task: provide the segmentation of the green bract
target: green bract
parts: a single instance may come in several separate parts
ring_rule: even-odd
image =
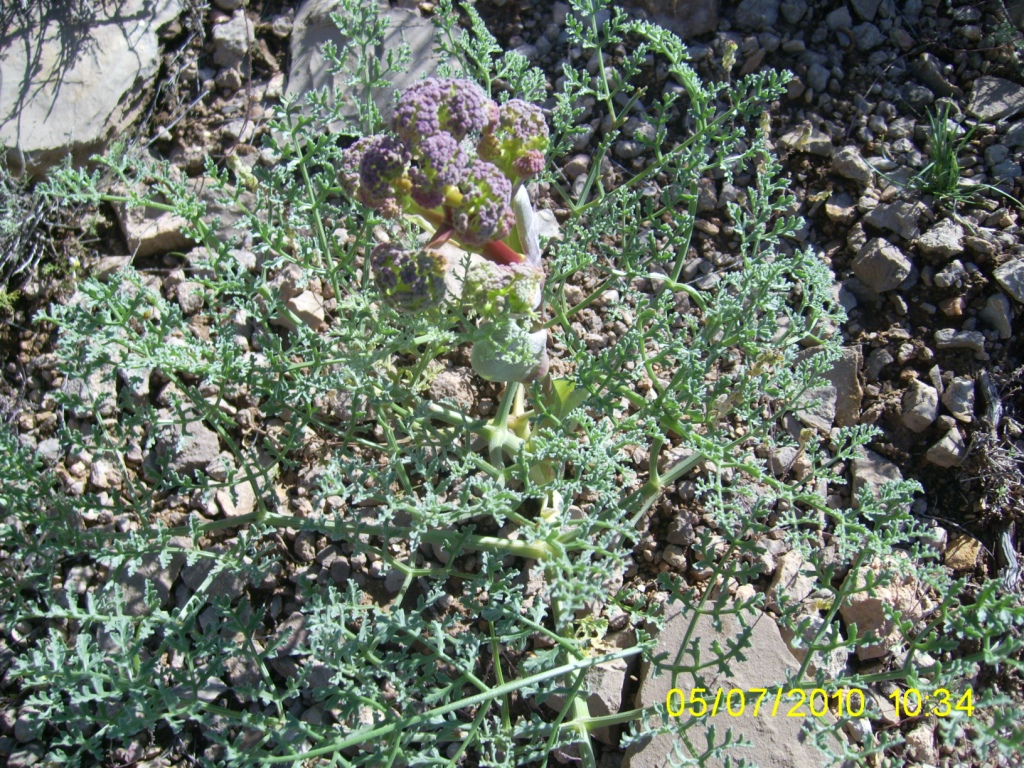
[[[471,355],[472,368],[485,380],[500,382],[523,382],[545,375],[548,363],[546,351],[547,330],[529,332],[515,319],[507,318],[499,321],[486,323],[479,328],[482,338],[474,343]]]
[[[492,317],[499,314],[520,315],[532,312],[540,305],[544,275],[540,269],[529,265],[499,265],[486,261],[474,261],[463,283],[462,294],[463,303],[483,317]]]

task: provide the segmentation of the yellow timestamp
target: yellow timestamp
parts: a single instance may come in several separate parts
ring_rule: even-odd
[[[839,690],[831,693],[822,688],[785,690],[781,688],[772,691],[766,688],[718,690],[712,694],[703,688],[693,688],[688,695],[682,689],[672,688],[666,695],[666,708],[670,717],[679,717],[687,714],[694,717],[719,716],[740,717],[748,713],[755,717],[762,715],[770,717],[824,717],[831,712],[840,716],[860,717],[866,711],[866,700],[863,692],[855,688]]]
[[[973,691],[969,686],[960,696],[944,688],[940,688],[931,693],[923,692],[915,688],[897,689],[888,696],[894,703],[897,717],[916,717],[924,715],[939,717],[950,717],[956,712],[963,712],[969,717],[974,717]]]
[[[864,692],[857,688],[847,688],[829,692],[822,688],[786,690],[782,688],[722,689],[712,692],[704,688],[693,688],[687,692],[679,688],[671,688],[666,695],[666,709],[669,716],[674,718],[688,715],[694,717],[714,717],[719,716],[740,717],[746,715],[775,717],[822,718],[829,714],[839,717],[863,717],[867,709],[867,700]],[[945,718],[959,711],[973,717],[973,695],[970,688],[957,697],[947,689],[941,688],[929,694],[912,689],[894,691],[888,698],[894,699],[898,715],[912,717],[927,714]]]

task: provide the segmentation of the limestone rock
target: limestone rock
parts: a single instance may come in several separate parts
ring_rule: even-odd
[[[942,259],[948,259],[958,255],[964,251],[963,241],[964,237],[964,231],[963,227],[950,219],[943,219],[918,239],[918,248],[926,255]]]
[[[792,151],[804,152],[826,158],[832,156],[833,148],[830,136],[817,128],[811,128],[809,132],[802,128],[799,128],[783,135],[780,139],[781,145]]]
[[[868,286],[878,293],[894,289],[900,285],[911,272],[912,264],[902,251],[883,238],[873,238],[861,248],[852,265],[855,275]]]
[[[694,617],[677,603],[667,609],[666,622],[659,634],[653,656],[666,656],[664,662],[643,664],[641,686],[635,704],[639,707],[659,706],[664,713],[667,694],[672,686],[673,666],[677,672],[675,686],[688,692],[696,687],[705,687],[711,694],[711,700],[718,690],[770,688],[785,681],[796,669],[797,665],[775,622],[752,611],[744,612],[744,624],[751,628],[750,647],[744,652],[745,660],[734,659],[729,662],[731,675],[711,667],[693,673],[698,653],[701,664],[715,658],[712,643],[728,649],[742,632],[734,604],[725,604],[720,631],[716,631],[711,616]],[[727,754],[734,760],[742,758],[763,768],[803,768],[822,765],[822,757],[809,735],[802,730],[800,718],[771,717],[762,712],[755,718],[748,697],[744,715],[728,718],[728,727],[754,746],[729,750]],[[622,768],[661,768],[666,765],[674,746],[683,746],[672,734],[662,734],[648,741],[632,745],[623,759]],[[683,644],[691,621],[696,623],[695,631],[687,644]],[[704,765],[717,767],[723,765],[723,760],[709,760]],[[653,717],[654,725],[661,721],[661,717]]]
[[[171,212],[143,206],[133,207],[119,205],[114,207],[129,250],[135,256],[142,257],[174,251],[189,251],[195,244],[183,231],[187,224],[183,218]]]
[[[164,608],[171,608],[171,588],[186,561],[185,552],[174,552],[165,566],[161,565],[159,554],[147,554],[141,556],[141,563],[132,568],[127,567],[118,574],[117,582],[121,589],[125,613],[132,616],[140,616],[149,612],[149,607],[145,600],[146,585],[150,584],[154,590],[159,604]],[[174,537],[170,542],[176,549],[190,549],[192,545],[188,537]]]
[[[91,154],[102,151],[109,140],[124,131],[146,106],[141,91],[153,82],[161,64],[157,31],[180,15],[182,8],[181,0],[121,0],[115,3],[92,3],[88,22],[73,24],[59,13],[43,13],[50,3],[22,3],[29,13],[14,16],[15,21],[3,34],[0,60],[0,147],[7,147],[6,157],[15,172],[22,170],[36,176],[69,154],[77,165],[85,162]]]
[[[213,25],[212,36],[214,47],[214,63],[226,69],[236,70],[240,68],[254,41],[254,25],[247,17],[244,10],[238,10],[225,22]]]
[[[347,117],[357,116],[356,104],[363,94],[353,92],[352,87],[346,84],[346,74],[331,75],[329,63],[322,56],[322,46],[330,40],[341,49],[345,41],[330,17],[330,13],[341,11],[340,0],[306,0],[296,13],[291,40],[291,64],[285,98],[299,98],[313,90],[339,88],[344,102],[341,111]],[[377,54],[382,57],[399,46],[404,38],[411,48],[411,62],[407,73],[395,77],[392,88],[383,88],[373,93],[374,101],[386,120],[393,112],[392,90],[401,92],[413,83],[436,72],[439,60],[433,51],[435,25],[414,10],[398,7],[392,9],[386,0],[379,0],[380,13],[391,23],[382,48]]]
[[[917,202],[899,201],[889,204],[879,205],[864,217],[865,222],[875,227],[895,233],[907,240],[911,240],[918,236],[918,221],[921,211],[921,206]]]
[[[974,380],[968,376],[954,378],[942,395],[942,402],[953,416],[960,421],[968,423],[973,420],[975,393]]]
[[[1008,80],[991,76],[981,76],[974,81],[967,112],[981,121],[995,123],[1015,116],[1024,110],[1024,87]]]
[[[187,422],[182,428],[181,423],[174,423],[165,428],[158,438],[157,445],[157,455],[170,455],[168,470],[188,475],[205,468],[219,453],[219,436],[201,421],[196,420]],[[169,418],[174,418],[169,414],[165,414]]]
[[[843,348],[841,356],[834,364],[831,370],[824,375],[832,384],[836,391],[835,425],[840,427],[857,425],[860,420],[863,391],[858,375],[862,362],[862,353],[860,345]]]
[[[807,390],[799,400],[798,409],[795,414],[800,421],[807,426],[827,434],[833,427],[836,416],[837,393],[835,387],[828,386]]]
[[[781,611],[784,604],[803,601],[813,592],[816,587],[813,567],[805,563],[804,559],[799,550],[794,549],[781,556],[778,561],[775,573],[766,593],[768,607],[777,611]]]
[[[803,662],[808,653],[808,644],[814,642],[825,623],[817,608],[816,601],[812,601],[791,617],[792,628],[780,624],[780,632],[797,661]],[[841,645],[829,651],[818,651],[808,666],[808,674],[813,675],[819,669],[825,670],[829,678],[836,679],[844,672],[849,659],[848,647]],[[835,642],[841,640],[838,624],[833,624],[821,638],[826,642]],[[803,632],[798,634],[798,630],[801,625],[805,625]]]
[[[985,337],[979,331],[956,331],[952,329],[940,329],[933,334],[938,349],[964,348],[973,350],[977,359],[988,359],[988,355],[985,351]]]
[[[430,399],[436,402],[452,402],[463,414],[470,414],[476,402],[476,394],[472,384],[473,376],[471,369],[462,367],[442,371],[432,379],[428,387],[428,392]]]
[[[958,466],[967,455],[967,446],[959,430],[954,428],[948,431],[946,435],[926,452],[925,457],[928,461],[940,467],[947,468]]]
[[[988,298],[985,305],[978,313],[979,317],[997,330],[1000,339],[1008,339],[1012,334],[1012,308],[1009,300],[1003,293],[996,293]]]
[[[874,172],[870,165],[863,158],[858,148],[854,146],[846,146],[834,154],[832,166],[832,170],[842,176],[857,182],[862,185],[866,186],[871,184],[874,178]]]
[[[996,269],[993,274],[995,278],[1006,291],[1019,303],[1024,303],[1024,260],[1014,258]]]
[[[884,457],[872,451],[867,450],[864,457],[853,459],[851,463],[853,502],[854,507],[858,507],[857,495],[861,489],[867,486],[880,486],[888,482],[902,481],[903,477],[899,469],[895,464]]]
[[[918,380],[913,380],[907,389],[902,400],[902,424],[915,432],[921,433],[930,426],[938,417],[939,395],[935,388]]]
[[[885,656],[903,639],[894,622],[886,617],[884,606],[900,612],[903,619],[917,622],[924,618],[931,608],[918,588],[917,580],[912,574],[912,567],[907,563],[894,563],[891,558],[886,565],[876,559],[849,574],[846,579],[853,579],[857,589],[864,590],[856,592],[839,609],[846,626],[856,625],[859,639],[856,652],[861,661]],[[869,575],[875,580],[875,586],[870,589],[865,589]],[[895,560],[906,560],[905,553],[898,552]],[[874,638],[873,642],[864,639],[869,632]]]

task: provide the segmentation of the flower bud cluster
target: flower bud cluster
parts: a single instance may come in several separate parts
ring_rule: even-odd
[[[549,141],[547,124],[539,107],[516,98],[499,107],[472,80],[432,78],[417,82],[400,96],[392,122],[393,133],[363,138],[345,150],[339,170],[340,183],[354,196],[387,216],[397,216],[404,212],[430,212],[438,222],[451,228],[453,237],[467,247],[478,247],[508,237],[514,223],[510,202],[516,184],[535,176],[542,170]]]
[[[392,242],[375,246],[369,258],[374,280],[384,302],[401,312],[423,312],[444,302],[448,260],[437,248],[449,237],[467,249],[480,251],[462,280],[462,303],[481,318],[480,334],[470,355],[474,369],[484,378],[496,381],[521,381],[543,374],[547,364],[546,330],[529,330],[532,315],[541,304],[543,280],[535,229],[525,236],[531,261],[502,242],[518,223],[511,203],[519,185],[542,171],[549,142],[548,129],[541,108],[516,98],[499,107],[469,80],[432,78],[412,85],[398,100],[390,133],[362,138],[344,152],[338,173],[341,185],[354,197],[390,218],[413,213],[433,224],[438,230],[425,246],[408,249]],[[523,204],[532,215],[525,189],[519,191],[526,203],[517,200],[521,217]],[[520,221],[520,236],[532,229]]]

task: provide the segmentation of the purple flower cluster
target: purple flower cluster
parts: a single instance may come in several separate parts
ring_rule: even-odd
[[[393,119],[394,136],[382,135],[360,139],[343,153],[339,176],[342,186],[364,203],[388,215],[398,215],[412,204],[428,211],[443,209],[444,221],[451,224],[457,238],[470,247],[507,237],[513,219],[510,204],[514,184],[537,175],[543,169],[548,141],[548,130],[541,108],[516,98],[499,107],[475,83],[464,79],[429,78],[413,85],[400,96]]]
[[[544,152],[549,144],[549,131],[541,109],[535,105],[519,99],[512,99],[500,107],[497,120],[487,126],[478,144],[478,153],[481,158],[495,163],[507,174],[519,178],[530,178],[540,173],[544,165]]]
[[[420,312],[438,305],[443,301],[446,291],[445,275],[448,269],[447,258],[438,251],[423,249],[411,251],[393,243],[378,244],[371,253],[370,260],[376,286],[387,304],[401,312]]]
[[[456,235],[464,244],[480,246],[490,241],[504,239],[510,232],[515,222],[514,215],[509,204],[512,192],[512,185],[508,178],[492,163],[476,159],[459,181],[457,200],[451,207],[451,222]]]

